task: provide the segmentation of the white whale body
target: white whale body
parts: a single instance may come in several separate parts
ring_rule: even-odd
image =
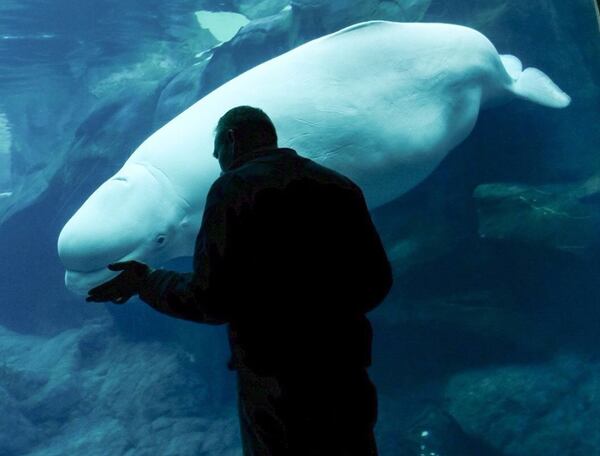
[[[515,56],[500,56],[488,39],[473,29],[457,25],[371,21],[354,25],[307,43],[249,70],[216,89],[154,133],[135,151],[116,174],[99,187],[65,225],[58,238],[58,251],[66,270],[66,287],[80,294],[114,276],[106,267],[111,262],[134,259],[156,266],[175,257],[192,255],[208,189],[220,173],[218,162],[212,157],[214,129],[219,118],[233,106],[246,105],[261,107],[272,119],[278,132],[280,146],[294,148],[301,154],[348,176],[361,186],[371,209],[398,197],[426,178],[449,152],[469,135],[474,126],[481,107],[517,97],[550,107],[564,108],[571,99],[543,73],[535,68],[524,69]]]

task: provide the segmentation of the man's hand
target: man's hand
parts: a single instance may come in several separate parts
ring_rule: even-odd
[[[146,264],[135,261],[127,261],[109,264],[108,269],[115,271],[124,271],[114,278],[88,291],[87,302],[101,302],[110,301],[116,304],[123,304],[134,295],[138,293],[142,284],[152,270]]]

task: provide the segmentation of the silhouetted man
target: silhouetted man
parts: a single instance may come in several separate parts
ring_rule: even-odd
[[[349,179],[286,148],[278,148],[275,128],[266,114],[259,109],[242,105],[229,111],[218,121],[213,152],[223,171],[209,191],[194,254],[194,273],[182,273],[150,268],[142,263],[131,261],[112,264],[109,269],[123,271],[119,276],[91,290],[87,300],[123,303],[135,294],[159,311],[178,318],[212,324],[228,323],[232,356],[229,366],[237,371],[240,421],[245,456],[328,455],[377,455],[373,430],[377,415],[377,397],[366,370],[371,362],[372,329],[365,315],[383,300],[392,284],[390,265],[368,211],[361,190]]]

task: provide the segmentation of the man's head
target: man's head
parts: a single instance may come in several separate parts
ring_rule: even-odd
[[[213,156],[218,159],[222,170],[227,172],[234,160],[253,150],[264,147],[277,147],[277,136],[275,128],[271,120],[261,109],[248,106],[239,106],[230,110],[221,117],[215,130],[215,136]]]

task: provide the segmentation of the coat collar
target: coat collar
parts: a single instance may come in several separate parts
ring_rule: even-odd
[[[270,147],[264,147],[258,148],[244,154],[237,158],[232,162],[230,167],[227,171],[231,171],[252,160],[262,157],[271,156],[279,154],[287,155],[289,156],[293,155],[297,155],[297,153],[294,149],[288,148],[283,148],[268,146]]]

